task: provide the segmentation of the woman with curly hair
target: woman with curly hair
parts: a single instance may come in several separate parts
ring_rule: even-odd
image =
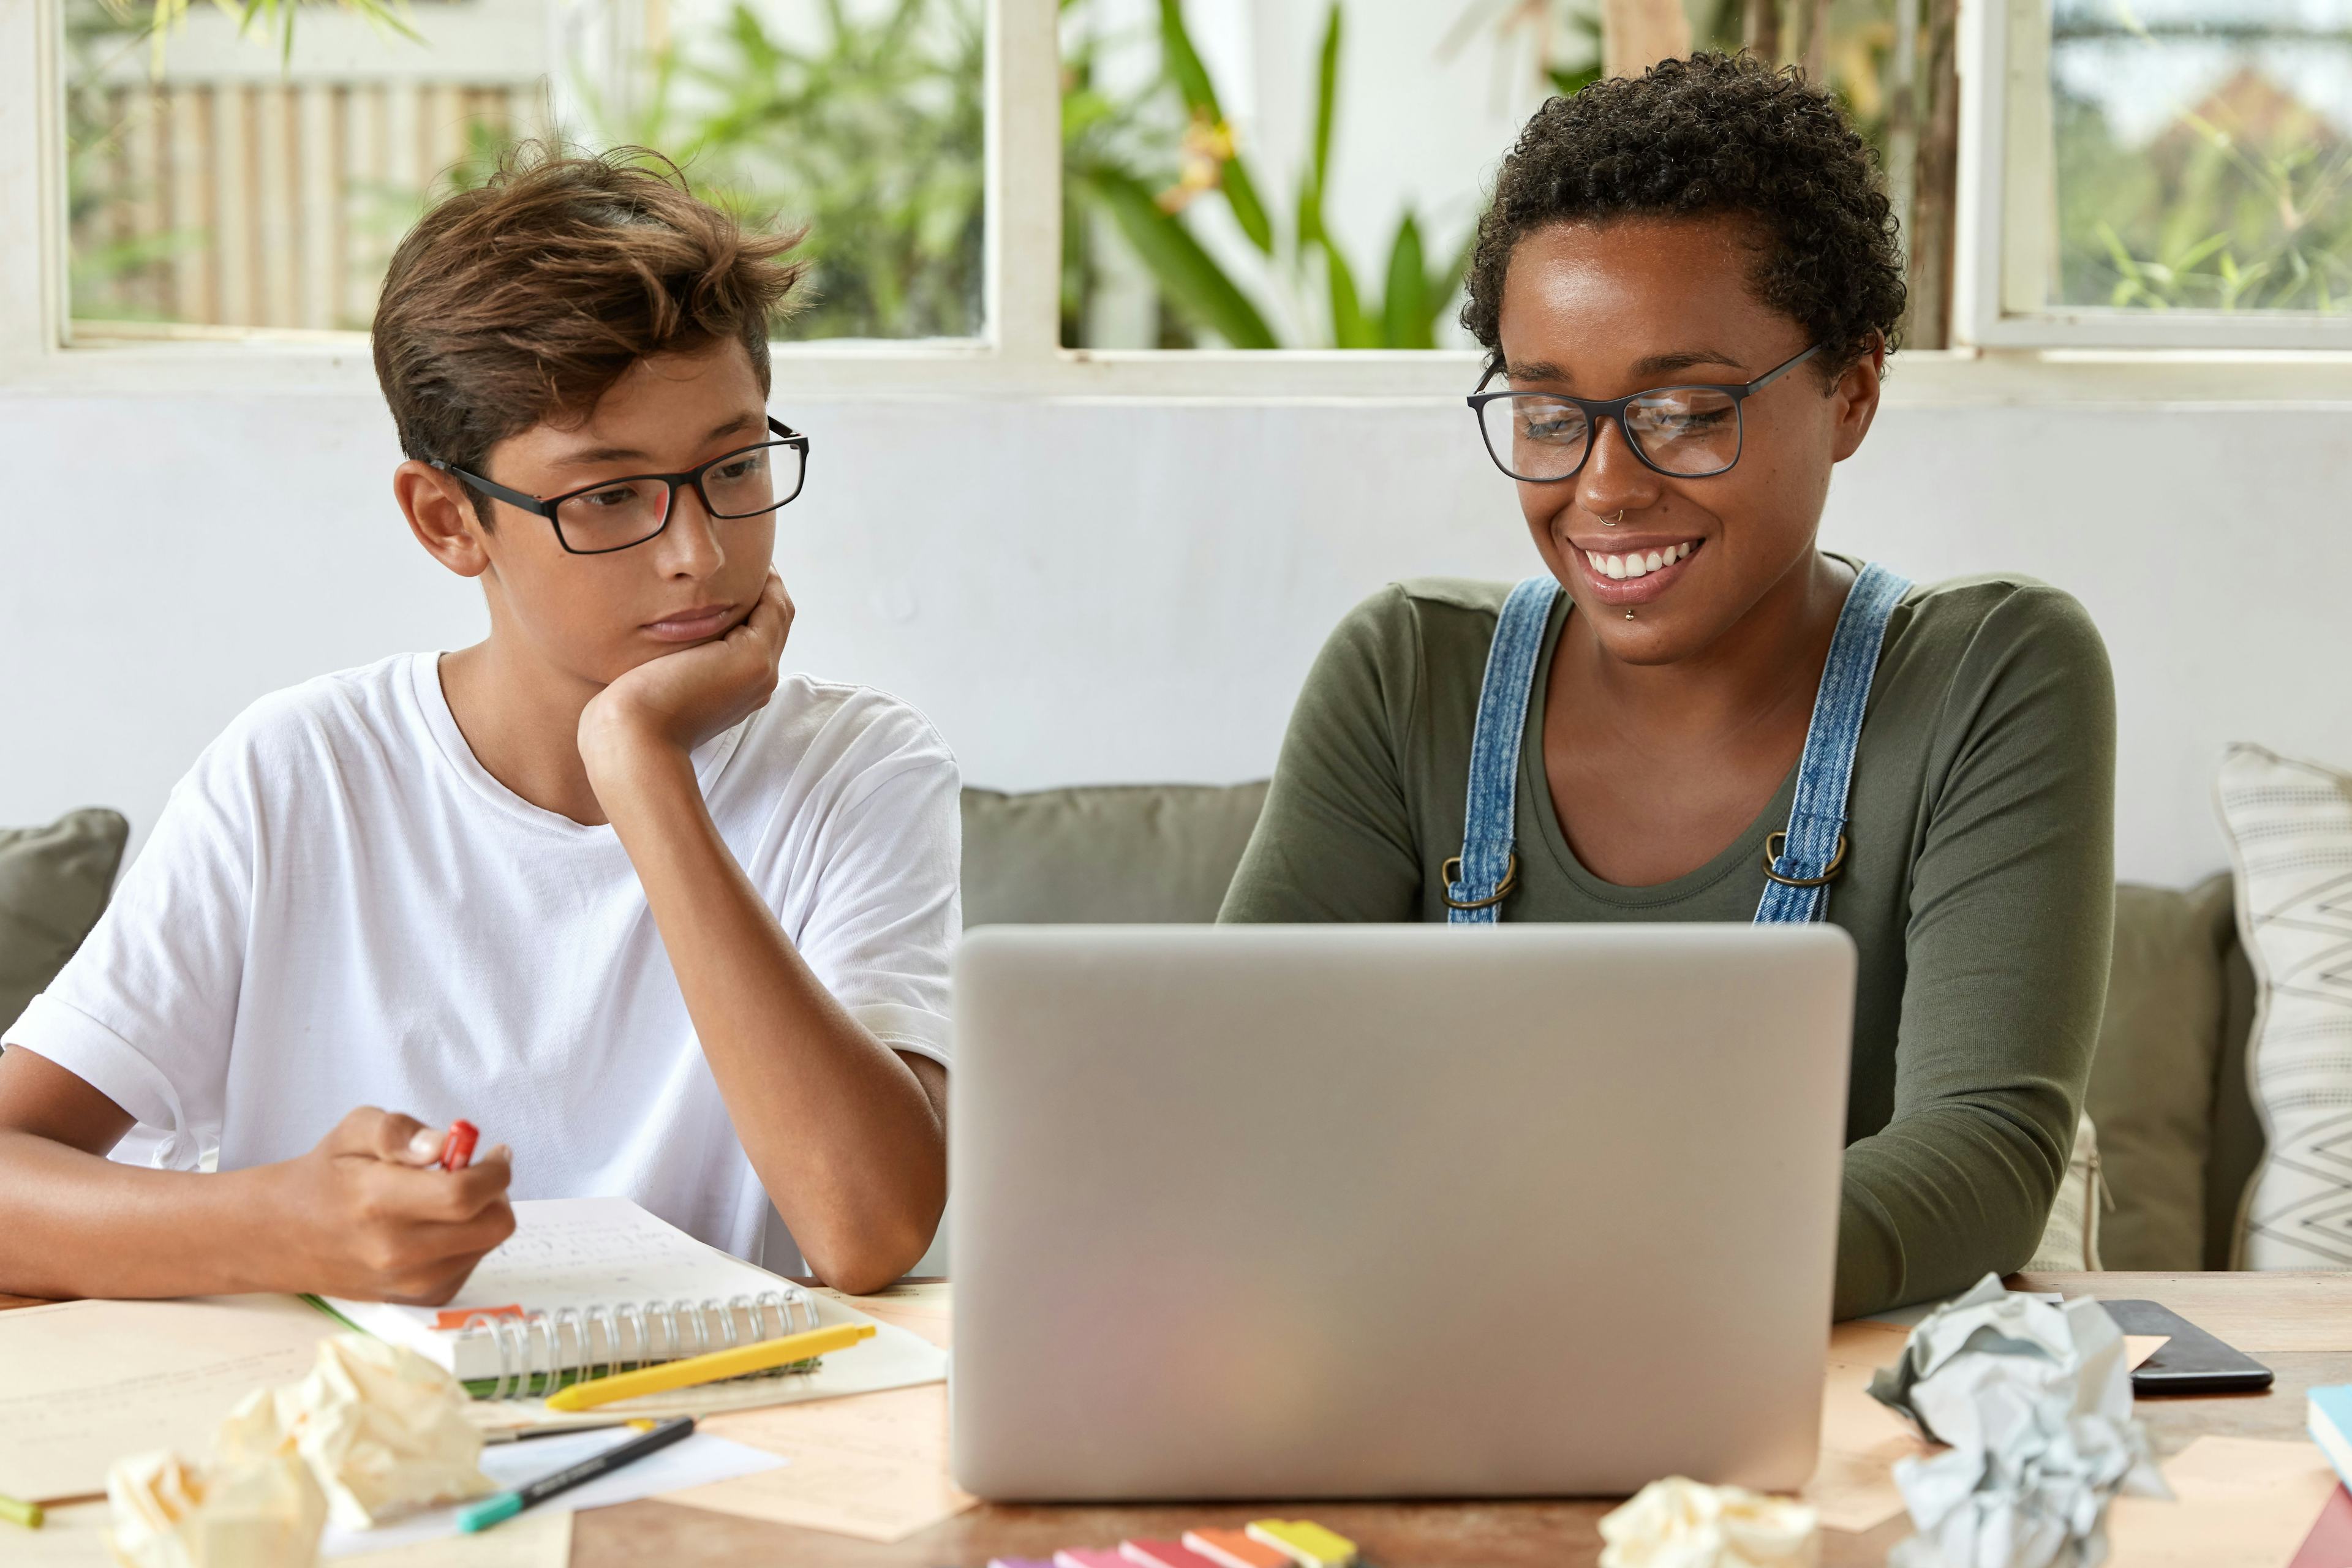
[[[2111,931],[2114,700],[2103,643],[2081,606],[2059,590],[2011,574],[1915,586],[1889,569],[1821,550],[1816,535],[1833,466],[1856,452],[1871,428],[1905,297],[1894,222],[1873,158],[1825,93],[1747,58],[1700,55],[1548,102],[1507,158],[1478,235],[1463,321],[1489,353],[1472,432],[1513,482],[1542,574],[1516,587],[1444,579],[1391,584],[1349,614],[1327,643],[1297,706],[1265,813],[1223,907],[1225,921],[1832,921],[1852,935],[1859,958],[1835,1295],[1840,1317],[1936,1296],[2027,1261],[2066,1168],[2103,1005]]]

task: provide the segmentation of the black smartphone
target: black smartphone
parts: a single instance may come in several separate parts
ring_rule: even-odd
[[[2142,1300],[2102,1300],[2100,1304],[2127,1336],[2166,1336],[2168,1342],[2131,1374],[2137,1395],[2194,1394],[2261,1392],[2273,1386],[2273,1372],[2160,1304]]]

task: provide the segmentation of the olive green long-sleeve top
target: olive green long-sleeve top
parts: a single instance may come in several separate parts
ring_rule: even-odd
[[[1859,956],[1835,1297],[1841,1318],[1962,1289],[1988,1270],[2012,1271],[2032,1256],[2064,1172],[2103,1009],[2112,931],[2115,723],[2112,679],[2102,641],[2082,606],[2063,593],[2024,578],[1988,576],[1915,588],[1892,615],[1869,702],[1850,795],[1847,865],[1830,895],[1828,918],[1853,936]],[[1298,700],[1262,817],[1223,908],[1228,921],[1444,921],[1442,863],[1461,849],[1471,733],[1486,659],[1507,584],[1428,580],[1390,586],[1351,612],[1326,644]],[[1580,865],[1560,829],[1543,770],[1542,717],[1551,658],[1571,602],[1555,603],[1525,724],[1518,795],[1519,883],[1501,911],[1507,921],[1751,921],[1763,889],[1763,839],[1789,820],[1795,772],[1737,839],[1699,869],[1664,884],[1634,888],[1604,882]]]

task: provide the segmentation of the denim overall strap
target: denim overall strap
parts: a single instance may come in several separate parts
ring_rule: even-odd
[[[1517,884],[1515,847],[1516,787],[1529,696],[1549,614],[1560,586],[1552,576],[1544,575],[1527,579],[1513,589],[1501,610],[1490,648],[1473,731],[1463,852],[1444,867],[1449,924],[1496,923],[1501,901]]]
[[[1767,886],[1754,918],[1755,923],[1807,923],[1825,917],[1828,885],[1843,868],[1847,800],[1868,698],[1890,616],[1912,584],[1874,563],[1864,566],[1851,589],[1836,626],[1800,763],[1790,818],[1786,831],[1767,840]]]

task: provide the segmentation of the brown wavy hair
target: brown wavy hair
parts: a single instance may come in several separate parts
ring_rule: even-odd
[[[645,149],[625,147],[592,155],[527,142],[507,154],[489,181],[434,205],[401,243],[389,266],[372,330],[375,370],[406,456],[479,470],[491,446],[546,420],[581,418],[634,363],[653,354],[740,341],[749,354],[764,396],[771,384],[769,331],[803,277],[803,264],[784,259],[801,233],[758,233],[696,195],[677,166]]]

